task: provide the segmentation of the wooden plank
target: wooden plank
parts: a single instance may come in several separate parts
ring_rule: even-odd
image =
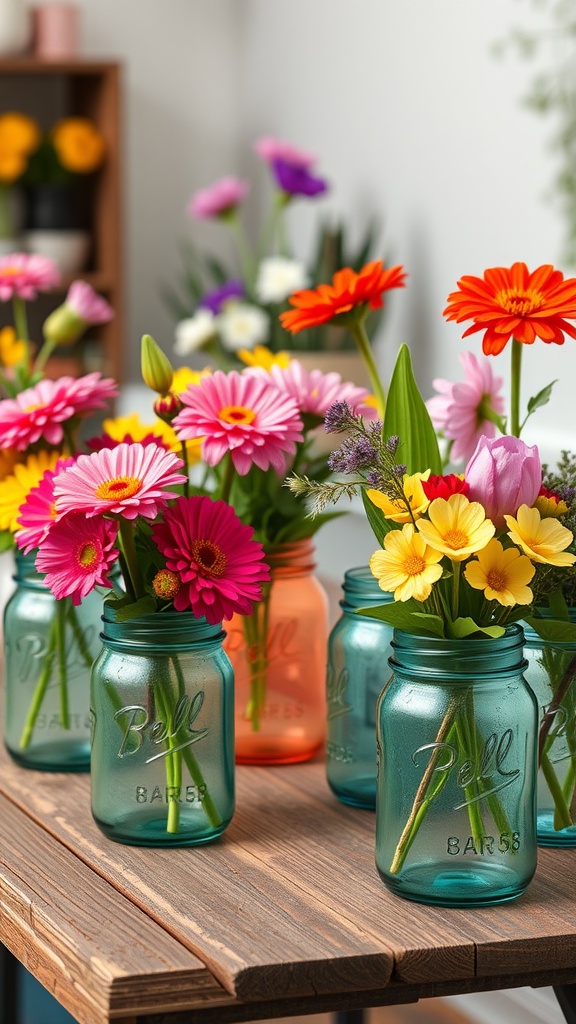
[[[201,962],[52,837],[22,813],[4,797],[0,797],[0,939],[32,973],[82,1024],[98,1024],[128,1012],[179,1009],[210,1000],[227,1002],[231,1000]]]

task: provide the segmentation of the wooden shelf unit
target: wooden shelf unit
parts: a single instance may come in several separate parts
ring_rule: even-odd
[[[53,360],[52,375],[57,372],[60,361],[66,373],[73,367],[80,373],[96,369],[121,381],[124,326],[124,282],[122,220],[122,181],[121,66],[118,62],[94,60],[43,61],[30,57],[0,60],[0,111],[17,110],[36,118],[43,130],[48,130],[59,118],[69,116],[86,116],[96,124],[106,140],[107,152],[105,162],[91,181],[92,247],[87,269],[73,276],[88,282],[107,299],[116,313],[109,324],[90,329],[73,350],[62,351],[61,357]],[[62,302],[72,278],[67,277],[59,289],[29,305],[31,332],[39,331],[46,315]],[[11,322],[10,310],[0,309],[1,323]]]

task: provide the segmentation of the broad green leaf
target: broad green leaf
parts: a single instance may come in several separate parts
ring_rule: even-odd
[[[548,605],[554,619],[569,621],[570,619],[568,607],[562,591],[562,587],[558,587],[557,590],[548,595]]]
[[[531,616],[524,619],[528,626],[534,630],[543,640],[560,643],[574,643],[576,640],[576,623],[553,619],[545,619]]]
[[[544,388],[535,396],[529,399],[527,405],[528,416],[529,415],[549,402],[551,395],[553,386],[557,381],[555,380]]]
[[[450,636],[455,639],[461,639],[469,636],[475,633],[480,632],[494,638],[502,636],[505,631],[505,627],[497,625],[484,627],[479,625],[470,617],[458,617],[455,621],[448,623]]]
[[[383,546],[384,536],[393,528],[397,528],[397,524],[386,518],[382,510],[375,505],[370,499],[362,487],[361,495],[368,522],[374,533],[379,544]]]
[[[395,628],[418,635],[432,635],[440,637],[444,637],[444,625],[442,617],[418,611],[419,605],[415,602],[393,602],[377,606],[357,609],[357,613],[384,621]]]
[[[391,380],[387,400],[384,421],[384,437],[397,435],[401,441],[401,446],[398,451],[398,461],[407,466],[408,473],[423,472],[429,468],[433,474],[443,474],[443,463],[436,434],[428,412],[413,375],[410,351],[406,345],[402,344],[399,350]]]
[[[156,611],[156,601],[154,597],[150,596],[146,596],[134,602],[127,604],[123,602],[116,604],[113,599],[109,602],[115,606],[115,617],[117,622],[124,622],[143,615],[150,614]]]

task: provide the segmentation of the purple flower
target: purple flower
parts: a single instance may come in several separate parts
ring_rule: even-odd
[[[366,436],[362,435],[354,439],[348,437],[340,447],[330,454],[328,458],[328,464],[330,469],[336,472],[352,473],[361,468],[369,466],[377,460],[379,454]]]
[[[504,436],[493,440],[482,435],[463,475],[469,486],[468,500],[481,502],[487,515],[497,527],[504,525],[504,515],[515,515],[521,505],[533,506],[542,484],[542,472],[540,458],[537,446],[530,447],[514,436]]]
[[[286,193],[293,196],[297,195],[311,197],[321,194],[327,191],[328,186],[326,180],[312,175],[307,168],[282,159],[275,159],[270,163],[278,185]]]
[[[348,428],[354,424],[354,411],[347,401],[340,400],[333,403],[326,412],[324,418],[324,428],[326,432],[340,432]]]
[[[208,292],[204,295],[199,303],[199,307],[209,309],[215,317],[220,313],[225,302],[231,299],[243,299],[245,296],[245,289],[243,284],[240,280],[232,279],[219,287]]]
[[[248,192],[248,184],[232,175],[216,181],[211,185],[194,193],[187,206],[187,212],[192,218],[205,219],[224,216],[235,210],[244,200]]]

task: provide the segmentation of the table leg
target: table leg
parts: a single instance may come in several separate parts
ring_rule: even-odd
[[[18,961],[8,949],[0,943],[0,1019],[3,1024],[19,1024],[19,1019],[17,989],[17,983],[20,966]]]
[[[554,986],[554,992],[566,1020],[568,1024],[576,1024],[576,984],[570,984],[568,985]]]
[[[364,1024],[365,1020],[365,1015],[364,1010],[360,1008],[361,1009],[355,1009],[336,1012],[333,1017],[333,1024]]]

